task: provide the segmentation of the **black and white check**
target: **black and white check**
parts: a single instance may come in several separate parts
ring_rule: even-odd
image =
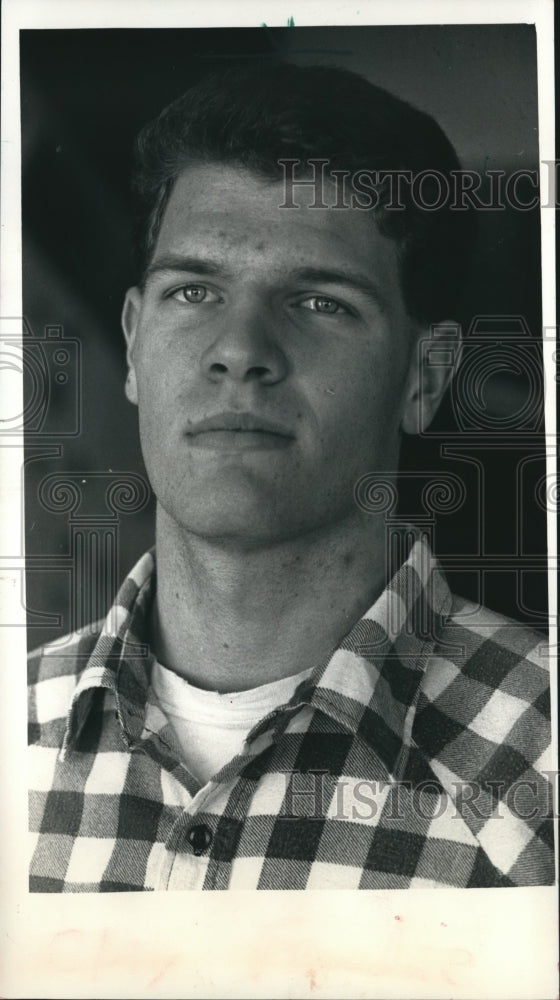
[[[31,892],[94,892],[201,889],[365,889],[544,885],[554,881],[552,765],[549,755],[549,693],[548,660],[543,636],[453,595],[425,537],[417,532],[407,556],[371,609],[357,622],[330,657],[300,684],[291,700],[261,721],[251,732],[240,753],[201,788],[184,765],[176,738],[149,685],[154,658],[147,643],[147,624],[156,582],[154,553],[145,554],[126,579],[105,622],[31,654],[29,671]]]

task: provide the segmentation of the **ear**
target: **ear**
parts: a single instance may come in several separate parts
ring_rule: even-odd
[[[142,302],[142,292],[137,286],[128,290],[125,297],[121,318],[121,323],[127,346],[127,356],[128,372],[125,387],[125,393],[128,400],[137,406],[138,402],[136,375],[134,363],[134,348]]]
[[[461,347],[461,325],[454,321],[445,321],[418,331],[410,368],[407,390],[401,423],[402,430],[410,434],[420,434],[428,428],[435,415],[444,394],[460,361]]]

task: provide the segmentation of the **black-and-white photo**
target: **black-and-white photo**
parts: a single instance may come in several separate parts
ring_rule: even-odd
[[[25,435],[25,600],[29,656],[29,888],[32,893],[107,893],[140,891],[485,888],[542,886],[554,883],[553,772],[550,737],[547,517],[557,500],[544,421],[546,344],[541,291],[541,208],[550,195],[540,182],[536,31],[532,24],[23,30],[20,36],[22,169],[23,322],[4,337],[3,351],[21,360],[25,410],[4,432]]]

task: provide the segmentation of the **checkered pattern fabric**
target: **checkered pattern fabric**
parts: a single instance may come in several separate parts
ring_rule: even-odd
[[[372,608],[350,631],[330,658],[301,683],[291,700],[253,728],[241,752],[201,788],[184,765],[171,727],[154,700],[149,684],[153,657],[147,644],[147,618],[155,587],[155,556],[146,553],[125,581],[105,623],[45,648],[30,657],[30,822],[32,843],[30,890],[38,892],[97,892],[188,889],[274,889],[526,886],[554,882],[551,783],[547,780],[549,729],[547,658],[542,636],[452,595],[425,538],[418,531],[411,539],[407,557]]]

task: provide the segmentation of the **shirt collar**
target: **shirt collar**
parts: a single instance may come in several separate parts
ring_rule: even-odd
[[[398,778],[403,772],[411,742],[412,723],[425,666],[437,643],[442,621],[451,611],[452,598],[445,576],[431,550],[427,533],[411,527],[392,529],[391,541],[400,547],[401,557],[395,560],[398,567],[373,605],[345,636],[329,658],[300,685],[282,715],[285,726],[286,714],[297,711],[302,705],[311,705],[335,719],[338,723],[363,740],[384,763],[389,773]],[[91,707],[94,691],[104,688],[114,691],[116,710],[125,743],[130,746],[141,738],[153,658],[147,643],[149,614],[156,586],[155,554],[153,549],[141,558],[121,587],[107,617],[93,651],[75,689],[67,723],[63,751],[77,745]],[[248,739],[254,739],[268,728],[281,725],[280,713],[274,713],[254,728]]]
[[[104,689],[112,691],[115,697],[117,717],[121,726],[124,741],[129,747],[139,741],[143,728],[147,695],[154,658],[147,641],[149,616],[156,587],[155,553],[153,549],[141,557],[121,586],[104,622],[92,653],[76,686],[69,711],[62,749],[62,757],[69,748],[79,748],[80,735],[91,711],[95,692]]]
[[[398,567],[373,605],[355,624],[331,655],[296,691],[288,707],[295,711],[305,703],[319,709],[367,744],[385,766],[390,776],[397,780],[403,775],[412,741],[411,735],[416,707],[427,662],[439,642],[443,622],[451,611],[453,598],[445,576],[431,549],[427,532],[410,526],[392,529],[391,537],[401,552],[401,559],[395,560]],[[254,738],[271,725],[283,729],[287,721],[276,712],[258,725],[250,735]]]

